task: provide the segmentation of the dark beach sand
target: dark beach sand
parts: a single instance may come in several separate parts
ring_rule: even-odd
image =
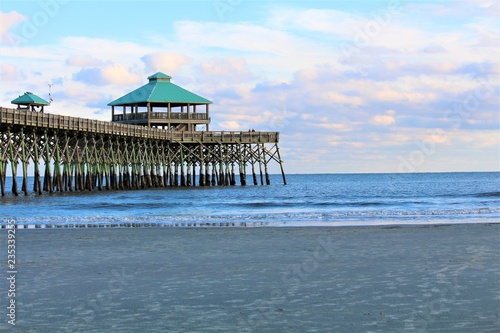
[[[429,332],[500,332],[500,224],[384,227],[288,228],[134,228],[17,230],[16,327],[7,324],[7,303],[6,229],[1,230],[1,278],[2,311],[0,331],[33,332]]]

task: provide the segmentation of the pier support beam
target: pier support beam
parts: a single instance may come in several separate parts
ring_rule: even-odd
[[[0,190],[2,198],[4,195],[5,197],[5,188],[6,176],[7,162],[5,161],[0,160]]]
[[[19,193],[18,192],[17,173],[17,168],[18,164],[17,161],[12,161],[11,159],[12,180],[12,185],[11,189],[13,194],[17,197]]]
[[[28,185],[28,173],[29,153],[29,147],[27,147],[29,144],[28,140],[30,140],[31,139],[26,136],[25,136],[23,131],[20,132],[21,155],[22,171],[23,175],[22,190],[24,192],[25,196],[29,196]]]
[[[2,161],[0,161],[0,192],[2,197],[5,196],[5,189],[6,171],[6,163]]]

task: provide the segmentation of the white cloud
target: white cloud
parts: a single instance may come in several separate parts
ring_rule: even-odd
[[[24,80],[26,77],[25,73],[21,70],[17,68],[15,64],[9,63],[2,63],[0,67],[0,81],[17,81]]]
[[[312,124],[312,126],[326,129],[338,132],[348,132],[352,130],[352,129],[349,125],[345,124],[337,123],[325,123],[327,122],[323,123]]]
[[[108,109],[106,104],[110,101],[107,100],[108,97],[105,91],[91,90],[87,89],[83,90],[81,89],[81,85],[75,85],[62,90],[58,89],[54,89],[55,91],[51,94],[54,100],[52,107],[62,110],[64,110],[59,108],[64,104],[69,103],[73,105],[78,105],[77,109],[88,109],[84,112],[90,112],[91,108],[94,112],[96,108]],[[91,115],[90,118],[95,118],[95,115]],[[108,120],[109,116],[102,119]]]
[[[271,54],[280,55],[288,54],[297,52],[297,45],[304,43],[299,39],[283,31],[275,30],[254,24],[244,23],[235,24],[231,23],[201,22],[183,21],[179,21],[174,23],[177,34],[183,38],[185,42],[194,43],[199,46],[218,47],[229,50],[260,52]]]
[[[301,29],[330,34],[335,34],[348,37],[353,27],[360,24],[360,18],[349,13],[337,10],[321,9],[293,9],[287,8],[285,9],[280,9],[275,11],[269,21],[274,26],[280,28],[290,28],[299,30]]]
[[[396,120],[394,116],[394,113],[388,112],[384,115],[377,115],[372,118],[372,124],[385,126],[392,125],[396,123]]]
[[[225,80],[234,81],[240,81],[241,83],[242,78],[250,75],[250,71],[247,62],[242,58],[220,58],[218,59],[214,59],[201,63],[198,68],[199,68],[201,73],[216,80],[218,80],[222,77],[225,82]]]
[[[243,129],[238,122],[234,121],[223,121],[225,122],[221,122],[220,124],[224,130],[233,131],[239,131],[243,130]]]
[[[299,68],[310,62],[331,62],[335,47],[330,44],[317,43],[313,40],[299,36],[289,32],[253,23],[229,23],[180,21],[174,23],[175,32],[179,45],[184,48],[188,47],[199,59],[203,55],[210,55],[214,58],[244,58],[253,69],[269,76],[289,74],[291,70]]]
[[[115,41],[117,40],[102,38],[94,38],[78,36],[70,36],[60,39],[56,47],[62,51],[65,55],[85,55],[106,62],[110,62],[114,63],[118,61],[128,64],[135,63],[143,56],[157,51],[152,47],[131,42]]]
[[[106,65],[100,68],[85,68],[75,74],[73,79],[87,84],[100,86],[105,85],[120,85],[125,86],[133,84],[138,84],[144,81],[142,77],[132,72],[122,64],[111,64],[110,65]]]
[[[85,55],[76,55],[67,59],[66,63],[71,66],[82,67],[94,67],[103,65],[104,63],[103,61],[92,57],[93,56]]]
[[[157,53],[148,54],[142,57],[141,59],[146,66],[146,70],[153,74],[156,72],[163,72],[169,75],[173,75],[177,73],[182,67],[192,62],[191,58],[182,54],[173,53],[169,52],[155,52]]]
[[[449,143],[450,145],[450,140],[449,135],[448,135],[444,133],[439,133],[437,134],[431,134],[422,139],[424,140],[423,141],[430,143],[443,145],[444,144],[448,145]]]
[[[14,44],[16,41],[16,37],[9,32],[11,28],[26,20],[25,16],[15,11],[11,11],[13,12],[7,13],[0,12],[0,43],[10,44]]]
[[[323,104],[333,103],[340,104],[346,104],[354,106],[360,106],[364,104],[364,99],[358,96],[349,96],[333,91],[328,91],[330,92],[320,93],[318,94],[320,98],[323,97],[322,100],[323,100]]]

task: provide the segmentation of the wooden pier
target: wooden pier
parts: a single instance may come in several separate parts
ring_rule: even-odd
[[[6,194],[5,183],[9,163],[12,173],[12,193],[17,196],[21,191],[27,196],[30,192],[28,185],[28,164],[34,165],[34,184],[32,191],[38,194],[45,192],[67,191],[119,190],[174,186],[217,186],[236,185],[238,177],[241,185],[247,185],[247,172],[252,175],[251,182],[255,185],[271,184],[267,165],[271,162],[277,162],[281,167],[284,184],[286,180],[278,147],[279,132],[176,131],[51,114],[19,109],[0,108],[0,187],[2,197]],[[17,177],[18,167],[22,167],[22,183],[19,191]]]
[[[176,186],[219,186],[236,185],[238,176],[241,185],[247,185],[247,172],[251,173],[253,185],[270,185],[268,166],[271,161],[279,163],[285,185],[286,180],[278,146],[279,132],[241,132],[209,131],[210,119],[209,106],[212,102],[172,83],[169,75],[160,72],[148,77],[148,83],[108,104],[111,108],[111,122],[44,113],[44,107],[51,103],[28,91],[11,102],[18,105],[18,109],[0,108],[0,183],[1,195],[5,196],[6,177],[9,163],[12,174],[12,194],[19,195],[17,177],[19,165],[22,169],[21,191],[28,196],[28,165],[34,165],[34,181],[33,190],[36,194],[71,191],[118,190]],[[199,127],[206,129],[199,131]]]

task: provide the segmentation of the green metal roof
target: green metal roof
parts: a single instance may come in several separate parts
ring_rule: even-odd
[[[108,104],[110,106],[139,105],[145,105],[149,102],[154,105],[157,104],[164,105],[168,103],[183,105],[192,104],[190,105],[201,104],[210,104],[213,102],[180,87],[170,82],[171,77],[163,73],[160,72],[148,77],[149,83],[127,94]]]
[[[12,104],[23,105],[34,105],[38,106],[43,105],[50,105],[50,103],[49,102],[30,92],[26,92],[26,93],[11,101]]]

